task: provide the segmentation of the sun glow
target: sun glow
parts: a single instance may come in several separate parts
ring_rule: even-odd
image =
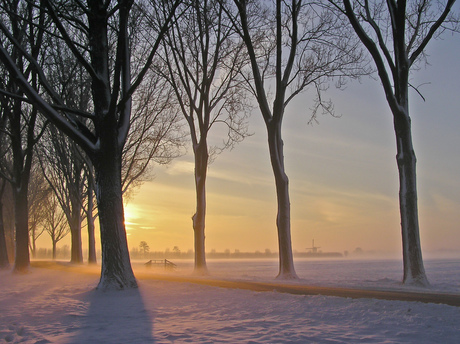
[[[135,226],[138,226],[138,221],[140,217],[138,209],[135,205],[129,204],[124,206],[124,215],[126,230],[128,231],[133,230]]]

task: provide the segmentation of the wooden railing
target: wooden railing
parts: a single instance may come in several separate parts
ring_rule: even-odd
[[[144,264],[146,267],[159,266],[157,267],[164,266],[165,271],[166,270],[175,270],[177,267],[178,266],[174,263],[166,259],[161,259],[163,260],[150,260],[146,263]]]

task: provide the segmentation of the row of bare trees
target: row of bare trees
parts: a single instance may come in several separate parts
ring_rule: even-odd
[[[123,195],[150,176],[151,162],[166,163],[180,153],[184,138],[180,119],[185,119],[195,159],[196,211],[192,219],[195,243],[195,271],[206,274],[205,244],[206,180],[208,165],[219,152],[242,140],[248,135],[247,116],[256,102],[266,126],[270,159],[274,175],[278,206],[276,218],[279,248],[279,278],[296,278],[291,246],[289,184],[284,165],[282,123],[289,102],[308,88],[315,89],[313,119],[318,111],[333,113],[331,102],[323,100],[323,92],[333,81],[340,89],[348,79],[371,74],[376,68],[394,118],[398,152],[397,161],[400,174],[400,203],[404,266],[404,282],[427,285],[420,248],[417,207],[415,156],[412,145],[408,104],[410,70],[424,61],[424,51],[429,41],[446,30],[458,31],[458,19],[449,14],[455,0],[433,2],[422,0],[355,1],[327,0],[321,1],[189,0],[177,1],[131,0],[107,1],[100,0],[53,2],[48,0],[38,1],[2,0],[0,24],[1,96],[1,149],[5,152],[1,170],[2,180],[10,182],[14,198],[16,242],[15,270],[27,269],[29,262],[29,231],[33,226],[28,216],[28,192],[32,166],[36,160],[69,224],[72,238],[72,262],[82,262],[81,237],[82,218],[86,216],[90,240],[90,252],[94,251],[94,220],[93,191],[95,193],[101,233],[102,265],[100,288],[123,288],[137,286],[130,264],[123,211]],[[220,146],[210,143],[208,133],[218,127],[224,138]],[[57,231],[57,217],[52,222]]]
[[[2,33],[1,58],[8,83],[3,88],[2,118],[7,117],[5,141],[14,175],[1,174],[12,183],[15,207],[15,256],[14,271],[26,270],[29,266],[28,195],[29,180],[35,145],[48,131],[52,132],[42,155],[41,166],[69,222],[72,234],[72,261],[81,262],[81,220],[84,165],[87,172],[88,205],[92,203],[91,190],[95,190],[101,231],[102,259],[101,288],[120,288],[136,286],[129,259],[123,215],[122,192],[128,190],[147,171],[150,160],[166,162],[175,155],[168,156],[168,147],[181,145],[181,138],[168,138],[168,133],[177,128],[177,116],[170,115],[171,110],[154,112],[159,109],[151,101],[132,110],[132,96],[136,88],[145,87],[161,94],[162,86],[145,77],[160,44],[160,40],[170,25],[173,13],[179,2],[166,6],[162,3],[148,1],[137,4],[136,11],[132,11],[134,1],[90,1],[86,4],[76,1],[57,3],[45,1],[1,1],[2,15],[0,26]],[[129,125],[143,127],[143,133],[148,139],[128,135]],[[134,34],[143,36],[143,44],[133,47],[130,38]],[[139,54],[138,66],[131,64],[131,52]],[[88,218],[93,218],[93,208],[88,206]],[[138,18],[133,22],[130,12],[136,12]],[[168,113],[168,121],[158,117]],[[150,81],[150,85],[141,83],[145,80]],[[45,116],[38,118],[38,111]]]

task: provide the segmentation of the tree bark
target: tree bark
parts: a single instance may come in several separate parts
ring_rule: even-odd
[[[34,227],[30,229],[31,234],[29,238],[30,242],[31,241],[30,245],[30,249],[32,257],[33,258],[37,257],[36,256],[36,243],[35,232],[36,230],[35,225]]]
[[[209,154],[208,156],[207,143],[203,138],[197,145],[194,150],[195,160],[195,175],[196,197],[196,212],[192,218],[193,223],[195,246],[195,258],[194,273],[199,274],[207,274],[207,270],[205,254],[205,227],[206,205],[206,189],[205,191],[208,164]]]
[[[83,263],[82,244],[81,235],[81,202],[76,198],[80,196],[79,193],[79,189],[80,180],[79,175],[77,175],[72,188],[70,196],[71,206],[71,220],[70,224],[71,234],[71,263],[78,264]]]
[[[88,238],[88,264],[95,264],[97,263],[95,243],[95,230],[93,212],[93,187],[92,180],[88,179],[88,193],[87,216]]]
[[[52,239],[52,259],[55,260],[56,258],[56,249],[57,243],[55,239],[53,237]]]
[[[120,289],[138,287],[131,267],[126,234],[124,223],[124,214],[122,198],[121,175],[121,151],[118,147],[116,131],[110,130],[115,128],[108,128],[101,139],[102,150],[103,154],[97,154],[93,162],[96,176],[96,193],[98,204],[102,251],[102,258],[101,277],[97,289]]]
[[[416,178],[416,158],[412,143],[411,128],[411,121],[407,111],[406,113],[399,113],[394,119],[394,124],[397,146],[397,155],[396,157],[399,175],[399,181],[400,185],[399,196],[401,222],[403,261],[403,283],[424,286],[430,285],[426,276],[423,262],[419,231]]]
[[[282,279],[294,279],[298,278],[295,271],[292,252],[290,221],[290,209],[289,186],[289,181],[285,171],[284,165],[283,142],[281,132],[281,122],[272,120],[267,125],[269,150],[271,163],[275,179],[277,199],[278,208],[276,221],[277,227],[279,250],[279,273],[277,278]]]
[[[15,250],[15,255],[14,272],[27,272],[30,266],[29,245],[28,220],[27,186],[23,185],[18,190],[15,186],[13,191],[15,207],[15,243],[16,241]]]
[[[0,269],[8,268],[10,266],[9,263],[7,248],[6,241],[4,226],[3,212],[2,191],[0,194]],[[2,190],[3,191],[3,187]]]

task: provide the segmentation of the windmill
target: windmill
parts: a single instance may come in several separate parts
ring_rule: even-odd
[[[310,248],[306,248],[307,250],[311,250],[312,253],[318,253],[318,249],[321,247],[316,247],[314,244],[314,238],[312,241],[312,247]]]

